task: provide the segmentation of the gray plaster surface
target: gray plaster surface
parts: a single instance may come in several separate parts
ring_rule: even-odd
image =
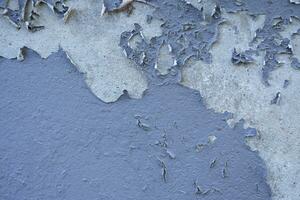
[[[83,76],[70,62],[62,51],[53,54],[46,59],[42,59],[31,51],[27,51],[26,58],[23,62],[0,58],[0,144],[0,198],[4,200],[46,199],[148,199],[188,199],[227,200],[231,199],[264,200],[270,199],[270,189],[266,182],[266,171],[264,163],[256,152],[251,151],[245,143],[245,137],[255,136],[255,129],[243,129],[242,121],[231,129],[225,121],[232,115],[216,113],[206,108],[198,92],[177,84],[157,85],[153,81],[142,100],[129,99],[125,94],[116,103],[106,104],[96,98],[85,85]]]

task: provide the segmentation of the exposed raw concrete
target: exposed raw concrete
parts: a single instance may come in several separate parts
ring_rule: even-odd
[[[171,53],[170,47],[167,46],[169,45],[163,44],[160,49],[158,59],[156,66],[157,69],[161,75],[166,75],[170,72],[169,71],[173,65],[176,65],[174,58],[172,58]]]
[[[143,26],[143,32],[146,38],[150,38],[156,35],[160,35],[159,21],[154,21],[150,24],[146,23],[146,14],[153,12],[152,8],[142,4],[133,4],[136,8],[129,18],[126,13],[116,13],[113,15],[100,16],[102,1],[98,0],[93,0],[88,3],[83,0],[69,1],[69,6],[75,8],[75,14],[71,16],[67,24],[53,14],[46,6],[42,6],[39,10],[41,15],[38,19],[39,24],[45,25],[45,29],[34,33],[29,32],[24,28],[18,31],[9,23],[4,18],[0,17],[0,56],[8,58],[16,58],[20,48],[25,46],[36,51],[44,58],[48,57],[52,53],[57,51],[60,47],[66,52],[72,61],[78,68],[82,72],[86,74],[86,82],[94,94],[102,100],[106,102],[111,102],[117,100],[124,90],[127,90],[130,96],[134,98],[140,98],[147,87],[147,83],[143,75],[136,69],[135,65],[129,62],[123,54],[118,45],[121,32],[128,29],[128,27],[133,27],[133,23],[137,22]]]
[[[255,63],[242,66],[233,65],[231,61],[232,51],[235,47],[242,50],[249,48],[249,43],[252,41],[255,30],[263,25],[263,18],[259,17],[259,21],[254,21],[248,16],[241,14],[233,14],[226,17],[229,22],[220,25],[220,31],[218,42],[213,45],[211,52],[213,56],[212,64],[205,64],[204,62],[198,61],[191,66],[187,66],[183,71],[183,84],[189,87],[199,90],[205,101],[208,107],[220,112],[228,111],[234,114],[234,121],[241,119],[245,119],[248,126],[256,128],[261,135],[254,140],[249,140],[249,143],[252,148],[258,150],[260,155],[266,162],[268,170],[268,180],[273,192],[273,200],[298,200],[300,197],[300,186],[299,182],[300,178],[300,137],[299,133],[300,127],[300,92],[300,73],[290,67],[289,62],[288,55],[282,55],[279,59],[283,62],[287,62],[283,66],[272,73],[270,81],[271,87],[266,87],[262,84],[260,74],[263,63],[263,55],[258,56]],[[270,103],[278,91],[281,93],[281,100],[279,105]],[[285,80],[289,80],[291,84],[284,89],[283,85]]]
[[[142,100],[129,99],[125,94],[115,103],[107,104],[100,101],[91,94],[83,81],[83,77],[71,64],[62,51],[53,54],[44,60],[30,51],[24,61],[0,59],[0,134],[0,200],[9,200],[41,199],[46,200],[92,200],[96,199],[111,200],[123,199],[128,200],[155,200],[160,199],[189,200],[194,199],[217,200],[271,200],[269,187],[266,183],[266,169],[263,160],[245,144],[245,137],[255,136],[255,130],[242,128],[242,123],[237,124],[234,128],[230,128],[225,121],[230,115],[217,113],[205,107],[198,92],[178,84],[158,85],[151,84]]]

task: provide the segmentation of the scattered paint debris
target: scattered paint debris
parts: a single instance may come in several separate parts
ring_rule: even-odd
[[[144,130],[145,131],[150,131],[151,129],[149,125],[145,123],[142,122],[141,119],[138,119],[137,122],[138,127]]]
[[[279,105],[281,100],[281,93],[279,92],[277,92],[275,96],[271,101],[271,104],[274,104]]]
[[[175,153],[168,149],[167,148],[166,152],[171,159],[175,159],[176,157]]]
[[[233,50],[235,51],[233,51],[231,60],[233,64],[238,65],[242,64],[246,64],[254,62],[254,59],[249,55],[245,53],[237,53],[236,49]]]
[[[283,88],[287,88],[290,83],[290,81],[288,80],[284,80]]]

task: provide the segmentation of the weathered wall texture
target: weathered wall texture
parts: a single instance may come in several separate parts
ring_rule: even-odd
[[[183,134],[192,134],[198,126],[187,127],[189,122],[200,123],[196,118],[202,118],[200,113],[194,116],[188,114],[198,107],[186,107],[195,97],[190,96],[193,92],[177,85],[177,81],[192,89],[199,90],[207,107],[219,112],[229,111],[234,117],[227,121],[231,127],[241,119],[245,119],[246,125],[257,129],[259,136],[247,140],[252,149],[256,150],[266,163],[268,171],[268,182],[272,190],[273,200],[298,200],[300,196],[300,137],[298,133],[300,129],[299,83],[300,55],[299,17],[300,7],[296,1],[256,0],[234,1],[222,0],[206,1],[190,0],[190,3],[179,0],[150,0],[145,3],[134,2],[133,6],[119,12],[105,13],[101,16],[102,4],[109,11],[121,5],[119,0],[106,1],[96,0],[85,1],[73,0],[65,3],[75,10],[65,24],[60,15],[54,14],[46,5],[37,6],[39,17],[33,22],[46,28],[33,33],[27,30],[22,23],[20,31],[11,25],[6,18],[0,16],[0,56],[7,58],[16,58],[19,54],[19,49],[25,46],[37,52],[42,58],[46,58],[61,48],[80,72],[84,73],[85,81],[92,92],[104,102],[115,102],[126,90],[131,98],[144,98],[140,101],[136,100],[121,99],[114,104],[109,104],[111,108],[116,107],[113,115],[109,126],[118,123],[117,115],[123,116],[122,120],[128,119],[128,115],[123,114],[139,104],[141,109],[148,106],[147,101],[151,104],[150,108],[154,110],[156,106],[170,110],[164,114],[171,115],[169,104],[160,102],[161,94],[173,89],[167,102],[173,102],[174,110],[183,103],[182,112],[186,114],[179,118],[189,130]],[[214,184],[210,183],[210,195],[203,195],[208,199],[237,199],[240,197],[227,195],[238,195],[231,191],[219,194],[212,188]],[[32,62],[46,62],[63,63],[60,53],[44,61],[40,61],[37,57],[31,56]],[[6,96],[5,88],[15,89],[12,73],[8,78],[1,77],[3,83],[9,82],[0,93]],[[78,116],[78,120],[82,119],[81,125],[95,118],[98,114],[86,112],[85,116]],[[257,194],[254,199],[267,198],[267,186]],[[38,90],[45,88],[45,95],[51,94],[54,87],[36,85]],[[174,181],[176,191],[185,191],[181,194],[188,199],[192,193],[181,189]],[[14,61],[2,60],[2,66],[10,63],[11,67],[23,65]],[[263,174],[257,176],[249,175],[253,183],[259,179],[264,183]],[[24,85],[26,77],[15,77],[16,84]],[[172,186],[166,186],[160,195],[165,196]],[[20,126],[6,122],[7,129]],[[78,104],[84,113],[86,102],[82,102]],[[16,111],[5,110],[6,114],[17,115]],[[189,157],[192,164],[197,162],[198,157]],[[208,112],[200,102],[200,112]],[[255,166],[261,166],[260,160],[253,160]],[[252,188],[247,188],[246,196],[253,193]],[[10,8],[18,9],[18,5],[11,3]],[[16,72],[10,72],[4,66],[3,74]],[[31,68],[33,74],[41,66]],[[21,97],[11,96],[10,102]],[[183,170],[180,166],[174,165],[177,170]],[[226,183],[216,181],[226,188]],[[119,138],[126,143],[126,136]],[[174,198],[181,198],[180,194],[175,194]],[[210,127],[206,122],[200,126]],[[176,97],[184,99],[178,103]],[[30,90],[32,95],[40,94]],[[76,94],[87,95],[82,93],[76,90]],[[108,106],[99,102],[100,107]],[[36,77],[35,82],[43,80]],[[115,189],[117,194],[123,190]],[[223,145],[232,145],[229,141]],[[209,183],[211,177],[205,177]],[[244,144],[241,137],[239,143]],[[246,151],[252,156],[257,155]],[[170,84],[171,86],[156,86]],[[75,95],[70,92],[65,95]],[[43,131],[47,132],[46,128],[42,127]],[[145,137],[140,139],[145,143]],[[118,128],[112,132],[119,132]],[[148,194],[154,191],[153,187]],[[63,85],[70,84],[65,81]],[[233,134],[228,133],[228,138]],[[213,159],[208,155],[207,159]],[[138,187],[142,183],[137,182]]]
[[[40,54],[43,58],[47,58],[51,53],[57,52],[60,47],[66,52],[72,61],[78,68],[82,72],[86,74],[86,81],[92,92],[102,100],[106,102],[116,101],[123,92],[124,88],[128,91],[130,96],[134,98],[140,98],[143,92],[147,87],[146,81],[142,73],[137,70],[134,64],[126,61],[126,59],[118,45],[121,32],[133,26],[133,23],[139,23],[144,26],[145,36],[149,38],[159,33],[159,23],[155,26],[151,26],[146,23],[146,15],[151,13],[152,9],[141,4],[136,5],[136,9],[130,17],[125,13],[101,17],[101,1],[92,0],[88,2],[75,0],[77,1],[70,1],[72,7],[76,7],[76,11],[66,25],[63,21],[52,14],[51,10],[44,6],[41,6],[40,16],[37,23],[44,25],[45,29],[32,33],[26,30],[24,27],[17,31],[5,18],[0,18],[0,55],[9,58],[14,58],[18,55],[19,49],[25,46],[34,50]]]
[[[238,66],[232,64],[231,60],[232,52],[227,50],[238,49],[245,50],[249,48],[249,44],[252,40],[257,28],[261,28],[263,24],[260,20],[263,17],[254,20],[241,14],[233,14],[226,17],[228,21],[220,26],[218,42],[212,48],[211,52],[213,56],[213,60],[211,64],[207,64],[200,61],[192,63],[183,70],[183,84],[191,88],[198,89],[205,100],[208,107],[220,112],[228,111],[234,114],[234,122],[244,118],[249,127],[255,127],[259,132],[260,136],[248,142],[252,148],[257,150],[266,163],[269,170],[269,183],[273,190],[274,199],[288,199],[295,200],[300,198],[300,159],[299,155],[300,149],[300,137],[299,133],[300,127],[300,105],[297,103],[300,98],[299,91],[300,75],[298,70],[291,67],[291,55],[278,55],[277,57],[282,66],[273,72],[269,80],[270,86],[267,87],[261,83],[261,71],[264,64],[263,54],[257,57],[255,62],[246,65]],[[297,40],[300,35],[293,35],[300,28],[298,19],[293,18],[291,24],[287,25],[284,30],[280,31],[283,37],[291,39],[291,44],[295,57],[299,58],[300,54]],[[271,104],[271,102],[279,91],[281,95],[281,99],[279,105]],[[289,85],[285,88],[284,85],[288,80]]]
[[[235,14],[229,18],[229,22],[220,26],[220,33],[218,41],[212,48],[213,60],[212,64],[208,64],[201,62],[195,62],[188,66],[183,71],[183,84],[191,88],[198,89],[205,100],[207,106],[219,112],[229,111],[234,114],[234,122],[244,118],[250,127],[255,127],[259,132],[261,136],[249,141],[251,147],[259,151],[259,153],[265,160],[269,170],[269,182],[274,191],[275,199],[298,199],[300,194],[300,187],[299,183],[300,175],[300,159],[299,155],[300,147],[300,134],[299,136],[300,125],[298,122],[300,119],[300,106],[297,102],[300,100],[299,89],[300,75],[298,71],[290,67],[290,61],[285,59],[282,67],[272,73],[271,86],[267,87],[262,84],[260,75],[263,60],[260,56],[255,63],[244,66],[236,66],[231,63],[231,53],[228,49],[238,48],[243,49],[247,48],[248,44],[251,40],[252,30],[248,30],[257,23],[239,14]],[[271,101],[275,96],[277,92],[281,93],[281,97],[280,105],[271,104]],[[283,88],[285,80],[289,80],[290,84],[287,88]],[[236,17],[240,18],[240,22],[231,23]],[[238,33],[233,27],[237,26]]]
[[[235,128],[230,128],[226,122],[228,115],[215,113],[205,107],[198,92],[176,84],[161,86],[152,84],[142,100],[129,99],[125,94],[118,102],[111,104],[105,104],[94,97],[85,86],[82,76],[70,63],[61,51],[44,60],[34,53],[28,52],[26,60],[21,63],[15,60],[1,59],[0,64],[0,89],[1,93],[0,108],[1,143],[0,152],[1,172],[0,187],[0,199],[71,199],[103,199],[107,200],[122,199],[192,199],[201,198],[209,200],[226,199],[266,200],[270,199],[270,189],[266,182],[266,170],[263,162],[256,152],[251,151],[245,143],[243,138],[256,134],[254,129],[243,129],[243,123],[237,124]]]

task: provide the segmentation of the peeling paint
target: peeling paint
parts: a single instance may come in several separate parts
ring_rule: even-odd
[[[131,63],[123,56],[122,51],[118,46],[120,33],[129,27],[132,26],[133,22],[138,22],[143,25],[143,32],[146,38],[150,38],[160,33],[159,27],[156,28],[158,22],[155,21],[149,25],[146,21],[146,15],[144,18],[140,16],[153,11],[142,4],[137,4],[135,12],[128,18],[125,13],[120,13],[110,16],[100,17],[99,9],[102,7],[98,2],[91,2],[87,5],[85,1],[71,1],[69,7],[76,7],[77,14],[66,24],[61,20],[51,13],[49,9],[45,7],[40,8],[40,16],[37,20],[41,21],[46,28],[32,34],[27,31],[22,29],[17,32],[6,20],[0,18],[1,29],[0,30],[0,55],[7,58],[16,58],[20,48],[25,46],[38,52],[43,58],[47,58],[50,54],[57,51],[61,48],[66,52],[80,71],[86,74],[86,81],[92,92],[103,101],[108,102],[116,101],[123,93],[123,90],[127,90],[129,94],[132,98],[141,98],[144,92],[147,88],[147,82],[143,75],[136,67],[134,63]]]
[[[268,170],[268,182],[272,189],[273,199],[280,200],[290,199],[295,200],[299,198],[299,185],[297,181],[299,178],[299,170],[300,164],[297,158],[299,149],[298,143],[300,139],[297,133],[300,128],[298,124],[300,109],[298,102],[300,98],[298,94],[299,89],[300,75],[297,71],[290,67],[290,55],[284,54],[277,57],[279,63],[281,63],[281,67],[272,72],[272,78],[268,81],[272,84],[268,87],[261,83],[261,70],[263,66],[264,58],[263,54],[254,57],[254,62],[248,64],[246,68],[237,67],[231,63],[232,51],[235,47],[240,47],[240,51],[244,51],[251,47],[250,45],[255,31],[264,25],[264,19],[261,23],[250,17],[245,19],[244,15],[241,12],[233,14],[227,18],[227,22],[220,25],[218,41],[212,46],[211,53],[213,56],[211,65],[200,61],[189,62],[183,70],[182,79],[183,84],[191,88],[198,89],[205,100],[207,106],[219,112],[223,112],[227,111],[233,113],[235,123],[241,119],[245,119],[246,125],[257,129],[260,135],[254,139],[249,139],[249,144],[254,150],[258,150],[259,154],[266,162]],[[279,90],[282,98],[279,106],[271,105],[270,103]],[[289,80],[290,86],[282,90],[283,84],[285,80]],[[247,27],[254,27],[251,32]]]
[[[299,38],[299,1],[265,1],[255,0],[235,1],[219,0],[199,2],[195,0],[189,2],[172,0],[166,1],[150,0],[140,4],[134,1],[95,1],[87,5],[84,1],[69,1],[68,7],[76,8],[76,15],[66,23],[41,8],[40,16],[34,21],[42,27],[25,23],[26,28],[36,33],[28,33],[19,26],[20,11],[6,9],[4,14],[21,30],[17,31],[0,17],[0,25],[5,28],[0,30],[0,56],[23,59],[22,48],[28,47],[36,51],[45,58],[62,48],[79,70],[85,74],[87,84],[93,93],[105,102],[112,102],[127,94],[134,98],[141,98],[147,88],[153,84],[163,86],[181,81],[184,85],[200,91],[209,107],[219,112],[229,111],[234,113],[234,122],[244,118],[247,125],[257,128],[262,134],[254,140],[249,140],[252,148],[256,148],[267,163],[269,171],[268,180],[272,188],[275,199],[298,199],[299,184],[292,180],[299,178],[299,162],[293,158],[299,149],[297,143],[299,139],[295,130],[300,130],[297,124],[299,120],[298,95],[298,88],[299,76],[297,71],[300,57]],[[166,45],[172,51],[164,54],[172,57],[173,65],[160,63],[165,56],[161,51]],[[210,194],[211,189],[202,189],[201,184],[195,183],[196,194]],[[224,179],[230,177],[227,160],[220,172]],[[199,153],[211,145],[201,142],[194,145]],[[288,140],[295,148],[290,150],[283,141],[285,131],[289,133]],[[162,177],[167,182],[167,177],[166,164],[162,169]],[[138,120],[138,127],[143,130],[148,125]],[[108,14],[101,17],[101,5],[103,5]],[[126,6],[138,8],[129,10],[128,14],[122,12]],[[295,86],[287,88],[286,80],[292,80]],[[261,191],[257,184],[256,191]],[[284,86],[284,91],[278,92]],[[113,6],[113,2],[119,2]],[[62,14],[68,13],[63,10]]]
[[[271,200],[269,187],[266,183],[266,173],[264,164],[256,152],[251,151],[245,143],[245,135],[250,131],[243,128],[243,121],[231,129],[225,122],[232,115],[216,113],[206,108],[198,92],[175,83],[166,85],[151,85],[142,100],[131,99],[125,94],[116,103],[108,104],[100,101],[90,93],[83,80],[83,74],[78,72],[62,51],[53,54],[46,59],[42,59],[35,53],[28,49],[24,62],[1,58],[0,67],[0,89],[1,93],[0,106],[1,145],[0,150],[1,173],[0,186],[0,199],[7,199],[73,199],[142,199],[153,200],[169,198],[174,199],[194,199],[201,197],[209,200],[224,199]],[[200,152],[194,152],[194,146],[202,140],[210,144]],[[135,123],[138,118],[152,128],[146,132]],[[165,146],[153,145],[156,140],[162,140]],[[212,164],[213,158],[217,160]]]

